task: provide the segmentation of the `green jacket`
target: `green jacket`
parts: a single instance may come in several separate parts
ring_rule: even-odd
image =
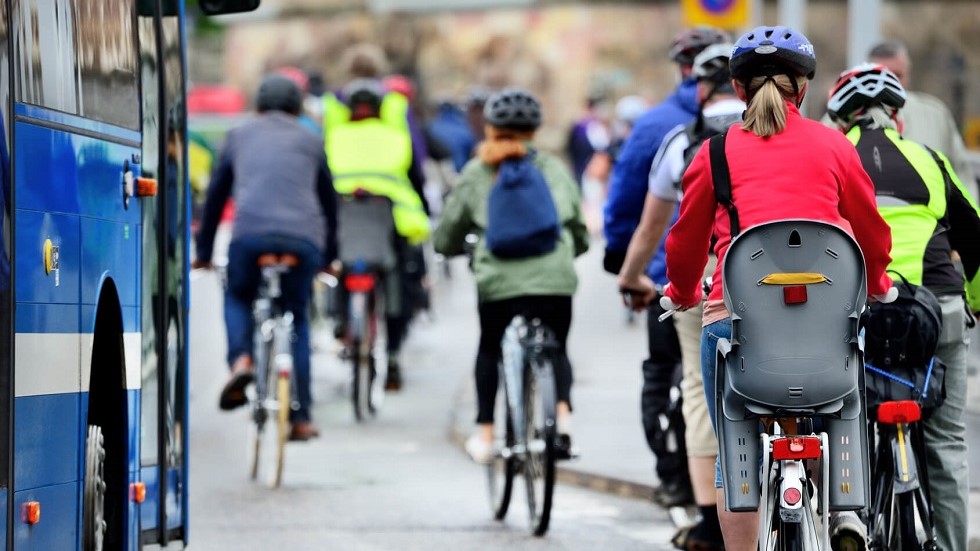
[[[485,246],[483,234],[487,224],[487,207],[489,194],[495,179],[494,169],[479,159],[472,160],[463,168],[457,184],[448,196],[434,235],[434,245],[437,252],[450,256],[464,253],[465,236],[471,233],[479,237],[473,256],[472,268],[475,275],[479,302],[495,301],[521,296],[540,296],[547,295],[570,296],[574,294],[578,280],[572,259],[588,250],[589,238],[581,209],[581,199],[578,187],[565,166],[553,156],[538,151],[534,162],[542,172],[550,188],[562,228],[561,237],[555,250],[545,255],[520,259],[501,259],[491,254]]]
[[[965,294],[968,303],[974,311],[980,310],[980,212],[944,155],[937,152],[939,163],[929,150],[915,141],[908,140],[892,129],[864,129],[856,125],[846,135],[856,147],[865,169],[875,186],[879,213],[892,230],[892,262],[888,268],[901,274],[911,283],[925,286],[938,295]],[[950,250],[958,251],[962,262],[962,273],[956,269],[950,258]]]

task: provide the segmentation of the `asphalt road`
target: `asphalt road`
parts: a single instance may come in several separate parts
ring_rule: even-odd
[[[545,538],[530,537],[519,498],[505,522],[491,520],[483,470],[469,461],[449,437],[454,405],[468,382],[477,335],[473,290],[464,275],[453,281],[441,281],[434,297],[434,317],[416,322],[404,351],[405,387],[401,393],[387,396],[377,419],[357,425],[346,397],[349,371],[340,361],[326,325],[315,330],[314,383],[315,419],[323,434],[317,441],[289,444],[283,486],[275,490],[247,479],[248,420],[244,412],[222,413],[217,410],[217,397],[226,372],[223,364],[224,340],[219,283],[212,273],[195,278],[192,287],[190,550],[266,550],[507,549],[618,550],[663,548],[673,531],[665,512],[643,500],[626,498],[559,484],[551,529]],[[457,274],[466,267],[455,264]]]

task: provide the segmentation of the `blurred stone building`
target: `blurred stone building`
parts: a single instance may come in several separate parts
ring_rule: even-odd
[[[266,69],[289,64],[322,72],[329,87],[342,84],[337,60],[346,47],[365,40],[382,45],[389,57],[392,71],[415,77],[425,98],[459,97],[473,84],[495,87],[511,84],[526,86],[540,94],[545,104],[547,125],[541,136],[544,146],[559,148],[566,128],[580,113],[587,93],[600,86],[614,97],[637,92],[656,102],[676,85],[675,70],[666,57],[672,36],[682,27],[678,0],[633,2],[533,0],[265,0],[261,9],[254,14],[223,22],[223,33],[202,37],[191,54],[192,79],[199,82],[223,82],[250,92]],[[934,94],[946,101],[961,122],[980,117],[980,10],[976,1],[957,0],[883,1],[882,35],[907,41],[913,54],[913,88]],[[825,94],[846,62],[847,1],[839,0],[809,0],[805,32],[815,46],[820,62],[807,107],[810,117],[823,114]],[[776,24],[776,1],[766,1],[764,22]],[[445,6],[478,3],[484,8],[444,11]]]

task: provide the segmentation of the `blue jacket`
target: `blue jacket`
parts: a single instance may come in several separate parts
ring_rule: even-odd
[[[692,121],[697,113],[696,82],[692,79],[687,79],[680,84],[676,90],[661,103],[651,108],[636,121],[630,136],[625,143],[613,168],[604,213],[604,231],[607,251],[625,252],[641,217],[647,191],[651,165],[665,135],[676,126]],[[656,283],[663,284],[667,283],[664,247],[662,241],[655,255],[647,269],[647,273]]]
[[[464,112],[453,104],[443,103],[439,107],[437,113],[428,126],[430,132],[450,150],[454,166],[457,172],[461,172],[463,167],[473,155],[476,145],[476,140],[470,127]]]

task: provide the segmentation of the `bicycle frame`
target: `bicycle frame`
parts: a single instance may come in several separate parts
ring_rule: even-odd
[[[276,376],[289,377],[292,384],[293,359],[291,345],[293,330],[293,316],[291,312],[283,312],[277,301],[281,295],[281,274],[285,272],[285,268],[278,266],[267,266],[262,268],[262,284],[253,307],[253,316],[255,324],[254,340],[254,364],[256,371],[256,399],[253,406],[253,415],[260,426],[264,423],[266,411],[278,409],[274,397],[269,400],[269,386]],[[271,351],[275,351],[275,356],[269,357]],[[294,388],[290,395],[295,396]]]

